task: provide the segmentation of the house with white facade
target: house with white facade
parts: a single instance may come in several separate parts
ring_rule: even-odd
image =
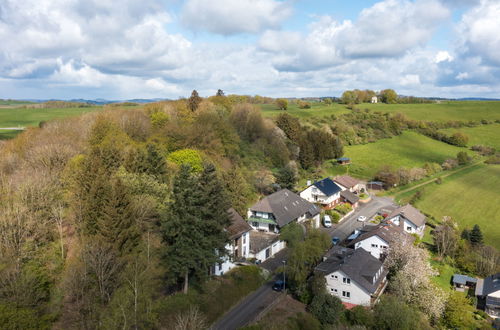
[[[248,222],[254,230],[273,233],[279,233],[280,229],[286,225],[295,221],[299,223],[303,223],[310,220],[314,228],[318,228],[320,224],[320,208],[287,189],[282,189],[262,199],[248,209]]]
[[[402,228],[405,232],[412,234],[416,234],[420,237],[423,237],[425,228],[426,220],[426,216],[421,213],[421,212],[411,205],[407,203],[407,205],[396,209],[387,216],[385,220],[386,222],[391,223]]]
[[[323,260],[314,270],[324,275],[326,280],[326,287],[328,292],[333,295],[338,297],[347,308],[351,308],[357,305],[371,307],[377,302],[380,296],[384,291],[387,285],[387,281],[386,276],[388,272],[384,267],[382,262],[365,250],[361,248],[355,250],[338,246],[334,246],[328,253]]]
[[[343,189],[337,184],[329,178],[325,178],[320,181],[315,182],[309,186],[304,190],[300,193],[300,197],[312,203],[320,204],[324,207],[329,209],[334,207],[341,202],[341,193]]]
[[[357,233],[357,237],[350,242],[348,246],[357,249],[361,248],[369,252],[374,257],[383,261],[387,255],[387,254],[392,243],[398,241],[404,241],[412,244],[415,238],[407,233],[399,227],[384,223],[373,226],[366,226]]]
[[[371,103],[378,103],[378,99],[377,96],[372,96],[371,101]]]
[[[250,257],[250,233],[252,228],[237,211],[232,208],[227,211],[230,213],[231,224],[225,229],[229,236],[230,243],[225,246],[228,254],[221,263],[215,265],[212,271],[212,274],[219,276],[235,267],[237,261],[244,260]]]
[[[352,177],[348,175],[341,175],[343,176],[338,176],[333,179],[334,182],[342,187],[342,190],[347,190],[353,193],[358,194],[362,192],[366,191],[366,184],[363,182]]]
[[[478,279],[475,290],[475,294],[478,299],[478,308],[483,310],[490,316],[495,319],[500,319],[500,273],[498,273],[487,277],[484,279]]]
[[[259,262],[263,262],[273,256],[280,251],[286,247],[286,242],[279,240],[279,235],[274,233],[265,232],[253,230],[250,233],[250,246],[249,257],[254,259]]]

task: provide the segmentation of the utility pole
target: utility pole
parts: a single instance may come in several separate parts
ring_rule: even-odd
[[[283,282],[284,292],[286,295],[286,260],[284,260],[282,261],[284,266],[283,273]]]

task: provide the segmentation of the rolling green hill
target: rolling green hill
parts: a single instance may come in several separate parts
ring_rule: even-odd
[[[387,139],[383,139],[373,143],[345,147],[345,156],[351,158],[352,165],[349,165],[349,170],[352,175],[368,178],[372,177],[383,165],[390,165],[396,167],[421,167],[427,162],[432,162],[441,163],[448,158],[454,158],[459,151],[463,151],[464,148],[455,147],[411,131],[406,131],[402,135]]]
[[[0,108],[0,127],[16,127],[37,126],[42,121],[46,121],[59,118],[63,118],[97,110],[102,109],[102,107],[87,107],[83,108]]]
[[[336,115],[349,112],[350,110],[343,105],[336,103],[329,105],[324,105],[323,103],[315,102],[311,102],[311,109],[300,109],[296,104],[289,102],[288,109],[286,110],[279,110],[275,104],[262,104],[258,106],[260,106],[265,117],[275,117],[281,113],[285,112],[291,115],[298,117],[302,119],[318,119],[322,117],[327,117],[332,115]]]
[[[468,127],[453,129],[444,129],[440,131],[442,131],[451,134],[458,132],[461,132],[465,134],[469,137],[469,141],[468,146],[479,145],[484,145],[488,146],[493,147],[497,150],[500,150],[500,124],[492,124],[488,125],[482,125],[475,127]]]

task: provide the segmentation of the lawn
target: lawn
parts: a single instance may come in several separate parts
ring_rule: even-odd
[[[16,107],[18,108],[0,108],[0,127],[15,127],[38,126],[39,122],[44,121],[48,121],[53,119],[62,118],[79,115],[83,113],[94,111],[103,108],[101,107],[66,108],[22,108]]]
[[[0,130],[0,140],[6,140],[14,138],[16,136],[22,132],[24,131],[20,130]]]
[[[373,143],[345,147],[345,156],[351,158],[352,163],[349,167],[349,174],[363,178],[370,178],[384,165],[391,165],[396,168],[399,167],[421,167],[427,162],[432,162],[441,163],[448,158],[454,158],[459,151],[466,150],[463,148],[455,147],[411,131],[405,131],[402,135],[387,139],[383,139]]]
[[[458,132],[461,132],[465,134],[469,137],[469,141],[468,146],[479,145],[484,145],[492,147],[500,151],[500,124],[490,124],[488,125],[482,125],[474,127],[468,127],[452,129],[445,129],[441,131],[451,134]]]
[[[328,117],[332,115],[336,115],[344,113],[348,113],[350,111],[343,105],[335,103],[330,105],[324,105],[323,103],[315,102],[311,102],[311,109],[301,109],[295,104],[289,102],[288,109],[286,110],[279,110],[275,104],[261,104],[260,106],[265,117],[275,117],[284,112],[298,117],[302,119],[318,119],[321,117]],[[314,123],[317,124],[316,120]]]
[[[395,113],[401,112],[411,119],[429,121],[435,121],[439,122],[453,120],[467,121],[471,120],[476,121],[483,119],[490,120],[495,120],[500,119],[500,101],[442,101],[441,103],[421,104],[386,104],[382,103],[372,104],[361,104],[356,106],[361,109],[369,109],[376,111]]]
[[[460,229],[466,228],[472,228],[475,223],[479,225],[484,236],[485,243],[500,248],[500,191],[498,188],[500,185],[500,165],[488,165],[482,164],[464,170],[443,179],[443,184],[430,183],[422,189],[422,198],[416,201],[415,206],[424,212],[434,216],[435,218],[440,219],[444,216],[451,216],[456,220],[459,225]]]

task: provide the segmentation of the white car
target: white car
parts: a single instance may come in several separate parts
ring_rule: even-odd
[[[357,219],[357,221],[363,222],[366,221],[367,217],[366,219],[366,216],[359,216]]]
[[[331,217],[329,215],[325,215],[323,219],[323,223],[324,227],[329,228],[333,227],[332,226],[332,224]]]

